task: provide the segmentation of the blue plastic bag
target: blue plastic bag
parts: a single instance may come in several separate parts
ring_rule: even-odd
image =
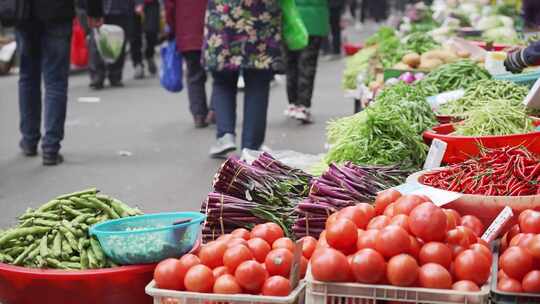
[[[169,42],[161,48],[161,58],[160,81],[162,87],[169,91],[174,93],[179,92],[183,89],[183,79],[182,58],[181,54],[176,50],[176,41],[173,40]]]

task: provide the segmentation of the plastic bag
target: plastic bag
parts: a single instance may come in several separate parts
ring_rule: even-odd
[[[160,82],[163,88],[171,92],[180,92],[183,88],[182,77],[183,79],[182,59],[181,54],[177,52],[176,47],[176,41],[173,40],[169,42],[161,48],[161,57]]]
[[[79,67],[83,67],[88,65],[89,58],[89,54],[88,47],[86,42],[85,33],[78,20],[79,19],[75,19],[73,23],[73,31],[71,43],[71,64]]]
[[[105,63],[114,63],[118,59],[121,54],[123,46],[125,39],[125,34],[123,29],[119,26],[115,25],[105,24],[98,29],[94,29],[94,37],[97,48],[100,55]]]
[[[283,22],[282,27],[283,37],[287,46],[291,50],[299,50],[304,48],[308,45],[309,39],[307,30],[302,20],[297,8],[294,0],[280,0],[280,6],[281,6]]]

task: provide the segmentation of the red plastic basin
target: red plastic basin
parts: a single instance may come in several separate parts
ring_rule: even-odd
[[[492,47],[493,47],[492,51],[500,51],[511,48],[513,48],[516,46],[504,44],[499,44],[495,43]],[[469,41],[473,44],[487,50],[487,43],[482,41]]]
[[[152,280],[155,264],[126,266],[106,269],[78,271],[46,270],[25,268],[0,263],[0,304],[33,304],[37,303],[48,304],[141,304],[152,304],[152,298],[145,294],[145,286]]]
[[[345,43],[343,46],[344,51],[346,55],[347,56],[351,56],[355,54],[364,47],[363,46],[362,44],[359,44]]]
[[[447,143],[447,148],[442,161],[447,164],[451,164],[461,162],[480,154],[479,146],[490,148],[499,148],[509,146],[522,145],[526,147],[533,153],[540,154],[540,131],[523,134],[518,134],[502,136],[487,136],[477,137],[448,135],[455,130],[452,124],[445,124],[431,128],[433,130],[428,130],[423,133],[423,137],[426,144],[430,145],[433,139],[438,139]],[[536,122],[537,126],[540,122]]]

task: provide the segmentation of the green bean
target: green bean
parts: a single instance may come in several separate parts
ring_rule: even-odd
[[[37,247],[29,253],[25,260],[26,261],[31,261],[35,259],[39,254],[40,256],[40,250],[39,246]]]
[[[95,194],[97,193],[97,189],[95,188],[91,188],[80,191],[62,195],[57,197],[56,199],[66,199],[74,197],[78,197],[87,194]]]
[[[84,251],[85,245],[85,241],[84,243],[85,238],[79,238],[78,243],[78,248],[80,253],[82,253],[83,249]]]
[[[72,216],[77,217],[83,215],[83,213],[70,207],[66,205],[62,205],[62,209],[68,214],[70,214]]]
[[[70,246],[73,250],[78,251],[78,244],[76,240],[74,235],[67,229],[61,225],[60,230],[65,238],[68,242]],[[64,248],[63,248],[64,250],[66,249]]]
[[[121,217],[110,207],[108,205],[93,197],[89,197],[88,200],[100,209],[106,212],[110,218],[115,219],[117,219]]]
[[[34,219],[33,223],[36,225],[42,226],[53,227],[57,226],[59,224],[58,221],[54,221],[42,219],[41,218],[38,218]]]
[[[29,246],[14,260],[13,264],[17,265],[21,265],[29,254],[38,247],[39,244],[37,243],[33,243],[33,244]]]
[[[86,249],[82,249],[80,257],[81,269],[88,269],[90,268],[89,265],[88,253]]]
[[[52,229],[49,227],[26,227],[22,228],[18,228],[8,232],[4,233],[0,238],[0,247],[10,240],[22,237],[25,237],[29,235],[40,235],[48,232]]]
[[[93,204],[89,202],[85,199],[80,198],[76,197],[73,197],[69,199],[77,206],[84,208],[88,208],[97,209],[97,207]]]
[[[54,238],[53,243],[52,252],[52,256],[56,257],[60,257],[60,256],[62,252],[62,234],[59,232],[57,232]]]
[[[59,269],[63,269],[68,270],[71,269],[63,263],[56,259],[52,258],[46,258],[47,265],[53,268]]]
[[[68,241],[64,238],[62,241],[62,255],[61,253],[62,258],[69,257],[73,252],[73,250]]]
[[[62,227],[66,229],[70,232],[75,236],[80,237],[81,237],[85,234],[82,231],[75,229],[71,226],[70,222],[66,221],[68,220],[63,220],[62,223]]]
[[[59,220],[60,218],[60,216],[56,214],[48,212],[33,212],[29,213],[26,213],[20,217],[19,216],[19,220],[25,220],[31,218],[40,218],[48,220]]]
[[[94,255],[92,249],[91,251],[90,249],[86,251],[88,259],[88,264],[90,269],[95,269],[99,267],[99,264]]]
[[[90,225],[92,225],[98,223],[98,221],[96,217],[92,217],[88,218],[85,222]]]
[[[10,255],[6,254],[0,253],[0,262],[5,263],[10,263],[14,261],[13,259]]]
[[[46,235],[44,236],[43,236],[40,242],[39,252],[41,256],[45,258],[46,257],[49,255],[48,244],[48,236]]]
[[[25,248],[24,247],[16,246],[14,247],[8,248],[4,253],[9,255],[12,256],[17,256],[25,250]]]
[[[37,209],[36,212],[43,212],[56,207],[60,204],[60,200],[58,199],[54,199],[46,203]]]
[[[71,256],[69,259],[70,262],[80,262],[81,258],[80,256]]]
[[[71,269],[75,269],[80,270],[81,268],[81,264],[78,262],[65,261],[61,263],[63,264],[63,265]]]
[[[74,218],[71,222],[72,225],[74,225],[85,222],[87,219],[93,216],[92,214],[82,214]]]
[[[119,204],[116,200],[112,200],[111,202],[111,206],[115,211],[116,213],[122,217],[126,217],[130,215],[129,214],[128,210],[124,209],[122,205]]]
[[[105,261],[105,256],[100,245],[98,241],[93,238],[90,238],[90,244],[94,255],[100,264],[104,263]]]

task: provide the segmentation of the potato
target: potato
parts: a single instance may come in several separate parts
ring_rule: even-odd
[[[425,53],[421,55],[421,61],[424,60],[428,60],[437,59],[442,61],[445,63],[449,63],[458,60],[458,56],[453,52],[445,50],[437,49],[436,50],[432,50]]]
[[[457,52],[457,56],[461,58],[469,58],[471,55],[471,53],[465,50],[461,50]]]
[[[412,68],[412,67],[402,62],[400,62],[396,64],[392,67],[395,69],[402,70],[411,70]]]
[[[421,60],[421,56],[419,54],[415,53],[408,53],[402,58],[402,62],[407,65],[414,68],[418,66],[419,65]]]
[[[421,70],[426,70],[430,71],[445,63],[442,60],[438,59],[422,59],[422,60],[419,66],[417,67]]]

